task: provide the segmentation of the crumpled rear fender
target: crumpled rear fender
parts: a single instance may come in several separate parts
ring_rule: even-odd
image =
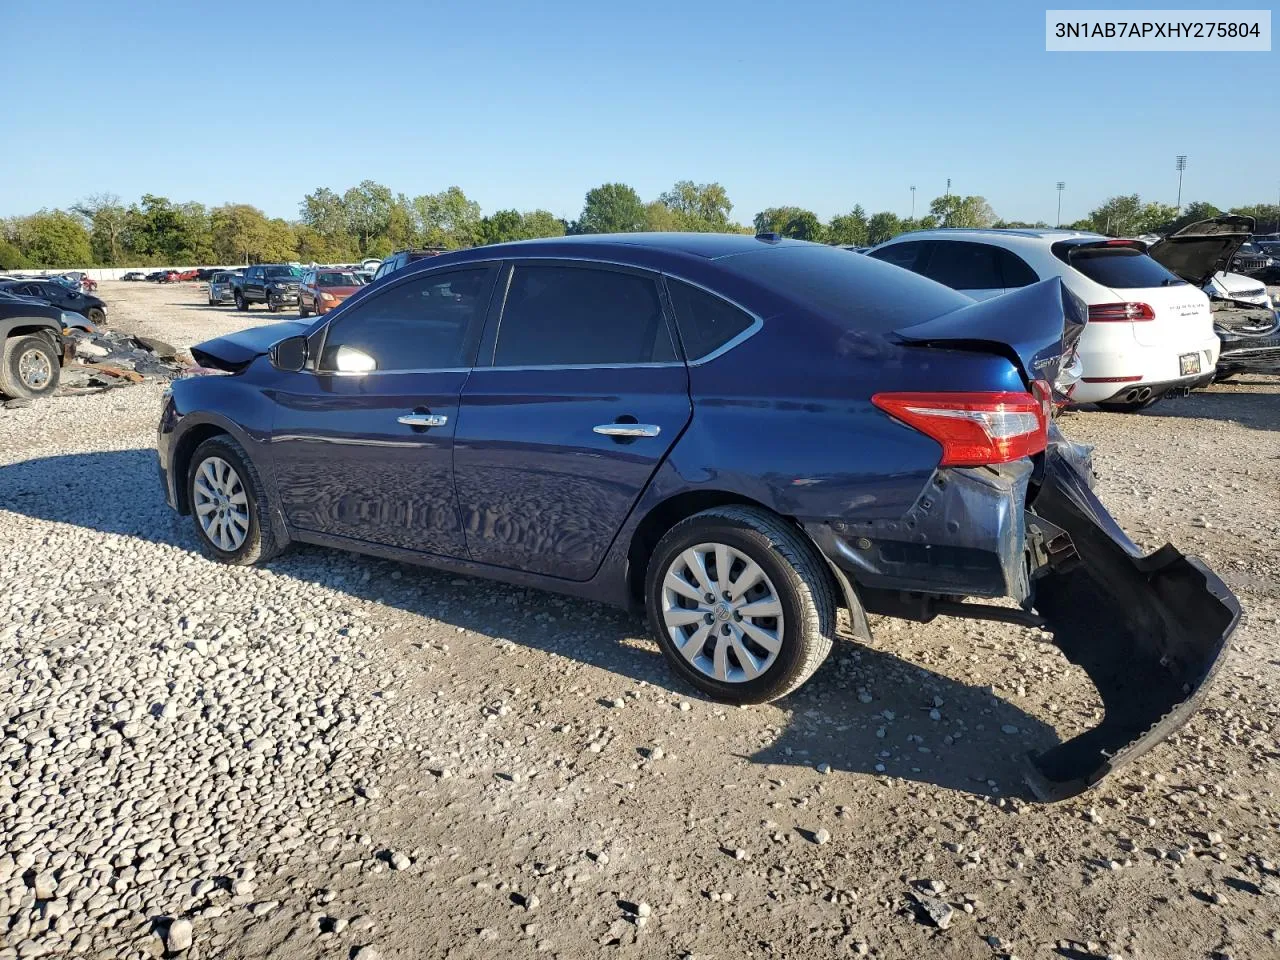
[[[1067,659],[1083,668],[1096,687],[1106,710],[1101,724],[1031,759],[1027,783],[1045,801],[1067,798],[1086,790],[1121,765],[1130,762],[1186,723],[1205,698],[1242,611],[1237,600],[1221,579],[1200,560],[1167,545],[1146,556],[1127,536],[1090,489],[1090,472],[1083,449],[1058,438],[1046,452],[1038,489],[1028,507],[1027,522],[1043,539],[1048,558],[1035,580],[1034,605]]]

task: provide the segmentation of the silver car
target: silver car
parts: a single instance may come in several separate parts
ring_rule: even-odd
[[[213,274],[208,285],[208,305],[219,305],[233,302],[234,298],[232,286],[232,281],[238,274],[231,271],[220,271]]]

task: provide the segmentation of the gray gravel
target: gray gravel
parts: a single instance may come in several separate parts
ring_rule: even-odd
[[[1280,813],[1276,801],[1280,505],[1280,380],[1246,378],[1135,416],[1076,412],[1063,421],[1069,435],[1096,445],[1103,497],[1137,541],[1150,548],[1169,539],[1209,560],[1237,590],[1248,612],[1216,689],[1192,725],[1084,798],[1052,807],[1030,803],[1018,780],[1019,757],[1093,722],[1100,706],[1081,674],[1028,630],[942,619],[926,626],[876,620],[872,645],[840,644],[811,683],[783,704],[737,710],[705,701],[673,683],[638,619],[601,607],[339,553],[299,548],[262,570],[223,568],[200,557],[189,527],[164,507],[151,451],[160,389],[151,384],[0,412],[0,960],[31,956],[382,957],[532,955],[722,956],[1183,957],[1280,955]],[[115,324],[181,346],[275,315],[203,308],[196,289],[103,284]]]

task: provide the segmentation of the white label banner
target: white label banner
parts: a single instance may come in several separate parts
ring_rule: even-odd
[[[1057,52],[1091,51],[1132,52],[1185,51],[1220,52],[1271,51],[1271,10],[1105,10],[1046,10],[1046,50]]]

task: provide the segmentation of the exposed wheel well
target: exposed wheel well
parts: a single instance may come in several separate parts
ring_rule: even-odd
[[[203,424],[193,427],[184,434],[175,447],[171,468],[173,472],[178,512],[185,515],[190,512],[186,480],[191,458],[198,446],[206,440],[219,435],[230,435],[227,430],[214,424]]]
[[[668,499],[655,508],[642,520],[632,537],[628,555],[628,588],[633,603],[642,609],[644,602],[644,584],[649,559],[660,540],[671,527],[690,516],[713,507],[735,504],[755,507],[773,512],[768,506],[743,495],[722,491],[688,491]],[[793,517],[779,515],[807,539],[807,535]],[[842,597],[843,593],[833,574],[829,574],[835,597]]]
[[[44,324],[28,324],[15,326],[6,330],[2,339],[31,335],[43,335],[52,343],[55,349],[59,348],[59,338],[60,330]]]

